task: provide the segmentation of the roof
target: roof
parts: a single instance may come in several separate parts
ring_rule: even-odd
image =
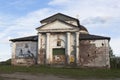
[[[88,32],[88,31],[83,25],[79,25],[80,30],[83,30]]]
[[[99,40],[106,39],[110,40],[110,37],[98,36],[98,35],[84,34],[80,34],[79,40]],[[36,35],[34,36],[23,37],[21,38],[11,39],[9,40],[13,42],[20,41],[38,41],[38,36]]]
[[[54,15],[44,19],[39,22],[43,23],[46,22],[44,23],[49,22],[51,22],[57,19],[64,21],[71,21],[75,20],[76,21],[80,21],[78,19],[71,17],[61,13],[58,13]]]
[[[38,36],[36,34],[35,36],[31,36],[18,38],[14,39],[10,39],[10,41],[14,42],[19,41],[38,41]]]
[[[76,26],[72,24],[71,24],[59,19],[55,19],[54,21],[48,23],[37,28],[35,29],[42,28],[43,27],[56,21],[59,21],[65,24],[73,27],[78,28],[78,26]]]
[[[97,35],[85,34],[80,34],[79,40],[97,40],[106,39],[110,40],[110,37],[99,36]]]

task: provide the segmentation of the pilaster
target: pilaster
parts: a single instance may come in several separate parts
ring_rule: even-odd
[[[46,38],[47,36],[46,41],[46,64],[49,64],[50,62],[50,33],[46,33]]]
[[[16,64],[15,60],[16,56],[16,42],[12,42],[11,45],[12,43],[12,59],[11,63],[14,64]]]
[[[16,53],[16,43],[12,43],[12,58],[15,59]]]
[[[38,56],[37,54],[38,58],[38,64],[42,63],[40,61],[40,55],[41,43],[41,35],[42,34],[38,33]]]
[[[67,41],[66,52],[67,60],[67,64],[70,64],[70,34],[71,33],[67,32]]]
[[[75,44],[76,48],[76,64],[79,64],[79,32],[76,32],[76,40],[75,38],[76,46]]]

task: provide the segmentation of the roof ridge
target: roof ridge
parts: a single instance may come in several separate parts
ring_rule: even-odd
[[[79,20],[78,19],[64,14],[61,13],[57,13],[44,19],[40,21],[41,23],[45,21],[46,20],[58,15],[66,16],[67,17],[75,20]]]

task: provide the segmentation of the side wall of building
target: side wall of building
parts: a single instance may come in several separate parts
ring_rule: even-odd
[[[12,45],[12,64],[15,65],[32,65],[36,63],[37,57],[37,42],[27,41],[22,41],[18,42],[13,42]]]
[[[79,57],[79,62],[80,66],[85,67],[98,67],[96,68],[100,67],[105,68],[110,68],[109,52],[109,41],[105,39],[103,40],[81,40],[80,43],[79,50],[80,48]]]

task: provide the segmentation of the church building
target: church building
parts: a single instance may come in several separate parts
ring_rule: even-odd
[[[106,68],[110,68],[110,63],[109,50],[110,46],[109,45],[110,37],[106,37],[97,35],[90,34],[86,28],[82,25],[81,25],[79,20],[75,18],[66,15],[64,14],[58,13],[56,14],[51,16],[40,21],[41,25],[40,27],[36,28],[37,32],[37,35],[33,36],[23,37],[9,40],[12,42],[12,62],[10,62],[14,65],[37,65],[51,65],[55,66],[56,65],[63,66],[67,65],[71,66],[73,65],[79,67],[91,67]]]

